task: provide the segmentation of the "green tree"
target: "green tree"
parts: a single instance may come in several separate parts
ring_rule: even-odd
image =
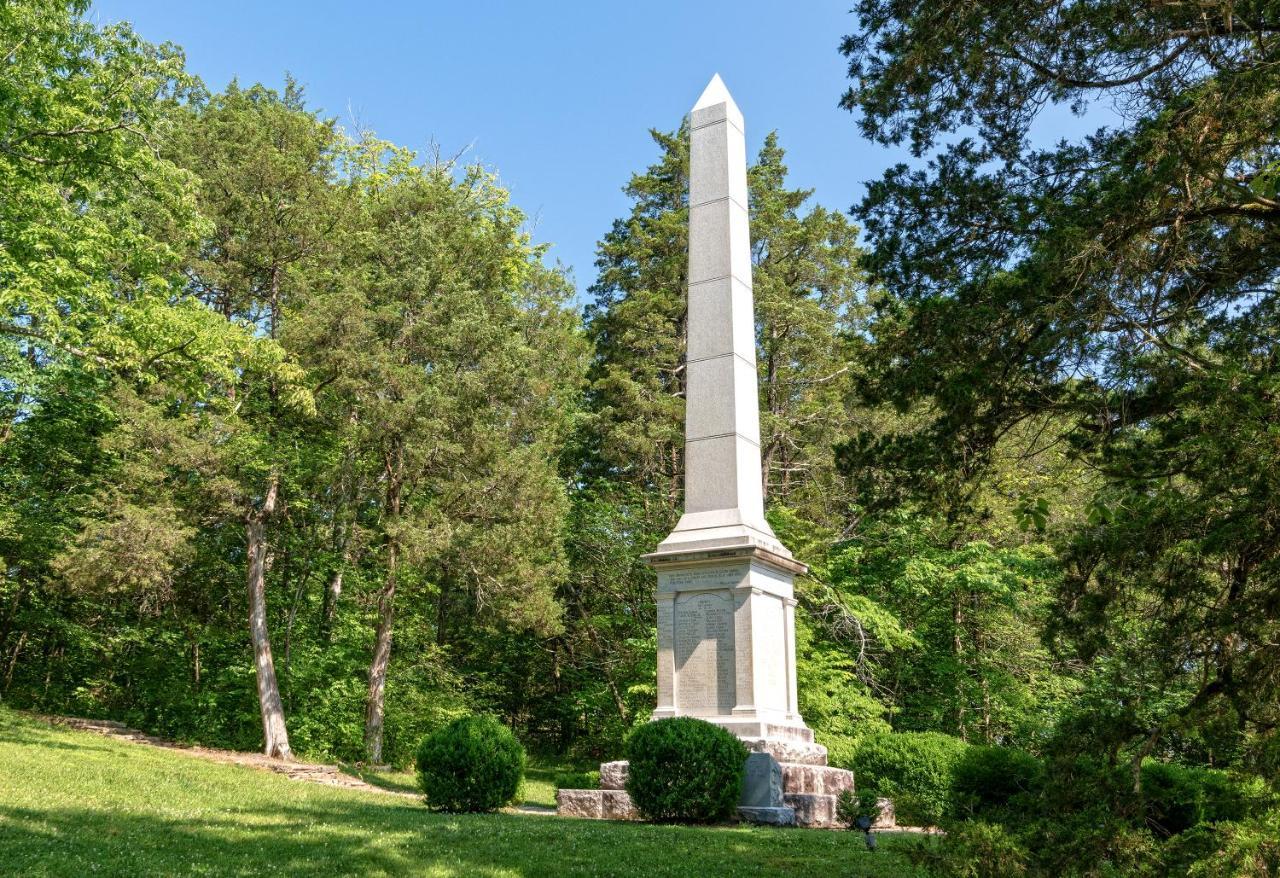
[[[489,173],[471,166],[455,181],[453,164],[415,165],[413,155],[374,141],[365,143],[355,166],[358,218],[335,282],[307,301],[292,341],[324,387],[321,404],[335,406],[351,434],[350,445],[378,492],[362,498],[378,509],[381,579],[366,708],[365,741],[368,758],[381,762],[387,679],[398,587],[408,563],[438,589],[437,639],[444,640],[451,597],[460,589],[477,610],[522,628],[551,633],[561,624],[552,586],[564,567],[560,536],[566,500],[557,466],[560,449],[573,423],[584,353],[565,305],[569,292],[562,275],[540,265],[541,252],[521,229],[524,219]]]
[[[258,85],[242,90],[234,81],[225,92],[193,108],[173,144],[173,155],[201,179],[200,208],[211,226],[184,266],[194,295],[225,320],[251,327],[274,343],[282,331],[284,308],[306,288],[306,268],[330,242],[340,214],[333,179],[345,144],[332,122],[323,121],[305,107],[301,91],[291,79],[282,94]],[[297,441],[287,441],[295,412],[311,408],[306,391],[297,384],[282,384],[280,374],[244,369],[225,391],[235,401],[234,416],[223,425],[237,434],[236,455],[224,455],[223,476],[233,497],[227,511],[244,525],[249,625],[267,756],[291,757],[268,626],[266,579],[271,560],[268,527],[286,502],[286,470],[296,463]]]
[[[897,473],[902,494],[934,498],[980,478],[1010,430],[1040,426],[1096,474],[1092,495],[1062,542],[1066,567],[1052,631],[1061,649],[1108,672],[1075,745],[1129,761],[1135,787],[1143,759],[1212,727],[1232,729],[1240,751],[1265,744],[1280,721],[1280,615],[1277,611],[1276,407],[1277,151],[1280,27],[1273,4],[1248,2],[1177,4],[900,3],[865,0],[857,6],[862,29],[843,43],[855,84],[844,97],[870,138],[933,155],[924,168],[896,167],[874,184],[859,210],[873,245],[869,266],[888,291],[865,349],[864,398],[919,413],[919,431],[850,443],[845,456],[849,470],[878,466]],[[1035,149],[1032,126],[1047,107],[1064,104],[1082,112],[1092,102],[1115,108],[1115,123],[1075,142]]]

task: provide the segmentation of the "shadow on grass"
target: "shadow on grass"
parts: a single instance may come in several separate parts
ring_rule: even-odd
[[[368,770],[352,764],[343,763],[339,767],[341,772],[376,787],[394,792],[414,794],[419,796],[420,792],[413,774],[406,772],[381,772]]]
[[[418,805],[338,800],[207,812],[186,820],[156,814],[68,808],[0,808],[0,843],[4,869],[14,874],[65,875],[271,875],[294,876],[380,875],[491,876],[655,875],[659,876],[821,874],[897,877],[917,875],[898,850],[866,855],[854,834],[795,830],[729,829],[712,830],[506,814],[470,815],[433,814]]]
[[[0,744],[12,744],[20,746],[89,752],[102,752],[115,753],[119,750],[106,742],[98,743],[89,738],[82,739],[70,739],[66,736],[59,737],[55,730],[26,723],[7,721],[0,714]]]

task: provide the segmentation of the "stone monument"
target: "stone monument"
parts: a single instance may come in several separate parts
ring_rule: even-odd
[[[684,513],[671,534],[645,560],[657,571],[657,706],[652,719],[691,715],[721,726],[741,738],[751,752],[740,814],[756,822],[832,826],[836,795],[853,785],[852,773],[826,766],[826,749],[817,743],[798,712],[795,656],[793,579],[807,570],[779,541],[764,518],[744,119],[718,74],[713,78],[691,111]],[[602,787],[600,799],[615,795],[625,785],[625,764],[607,763],[601,770]],[[561,812],[590,816],[621,816],[621,802],[613,802],[612,815],[591,813],[595,799],[560,796]]]

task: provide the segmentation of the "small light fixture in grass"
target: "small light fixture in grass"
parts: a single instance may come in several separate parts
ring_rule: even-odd
[[[867,850],[876,851],[877,841],[871,830],[880,814],[879,798],[873,790],[865,790],[856,794],[851,790],[844,790],[839,796],[837,802],[837,820],[850,829],[864,833]]]
[[[458,719],[425,738],[417,752],[417,768],[419,785],[429,806],[436,810],[455,812],[480,812],[493,811],[510,803],[516,796],[524,776],[525,751],[512,732],[492,716],[471,716]]]

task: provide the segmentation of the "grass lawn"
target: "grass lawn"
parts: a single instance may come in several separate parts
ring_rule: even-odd
[[[438,815],[409,799],[302,783],[254,769],[212,763],[178,753],[108,739],[93,734],[53,729],[0,707],[0,874],[29,876],[276,875],[290,876],[395,875],[448,876],[764,875],[873,876],[888,878],[920,875],[902,855],[904,846],[927,842],[904,836],[882,836],[879,852],[867,853],[856,833],[758,828],[698,828],[586,821],[531,814]]]
[[[566,766],[531,761],[526,768],[526,776],[517,797],[517,804],[554,808],[556,804],[556,792],[555,775],[559,772],[566,770]],[[399,792],[418,794],[419,790],[415,773],[411,771],[384,770],[374,771],[351,765],[344,765],[343,770],[352,776],[357,777],[372,785]]]

